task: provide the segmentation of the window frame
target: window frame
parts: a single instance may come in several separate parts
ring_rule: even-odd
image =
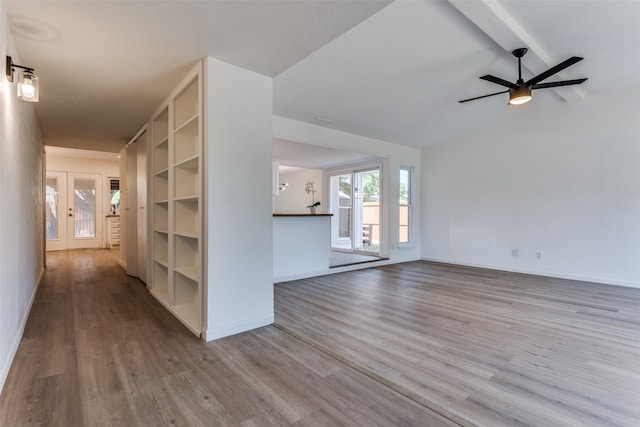
[[[414,244],[414,210],[415,202],[414,204],[415,196],[415,167],[411,166],[400,166],[398,173],[398,225],[398,239],[397,237],[398,247],[409,246]],[[400,186],[403,182],[401,176],[403,171],[406,171],[408,176],[407,185],[407,213],[408,217],[407,224],[407,241],[401,241],[400,222],[400,210],[402,205],[400,202]]]

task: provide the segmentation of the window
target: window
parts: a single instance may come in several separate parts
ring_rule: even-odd
[[[409,243],[411,235],[412,212],[412,172],[413,168],[407,167],[400,167],[399,186],[399,243]]]
[[[120,184],[119,179],[115,179],[111,178],[110,181],[110,193],[109,197],[110,207],[110,214],[120,214],[120,195],[121,197],[120,188]]]

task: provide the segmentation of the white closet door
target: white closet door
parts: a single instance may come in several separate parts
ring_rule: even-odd
[[[137,194],[137,148],[134,142],[128,145],[126,150],[127,162],[127,177],[126,181],[127,189],[126,194],[127,200],[125,212],[125,219],[127,224],[126,229],[126,258],[127,274],[134,277],[138,277],[138,264],[137,235],[138,231],[137,216],[138,207]]]
[[[137,246],[138,276],[143,282],[147,283],[147,185],[147,132],[144,132],[134,144],[136,146],[137,204]]]

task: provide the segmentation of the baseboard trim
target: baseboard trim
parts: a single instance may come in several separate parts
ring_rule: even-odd
[[[202,330],[202,336],[206,342],[226,337],[258,328],[270,325],[274,323],[274,315],[266,316],[220,326],[210,330],[205,327]]]
[[[494,270],[504,271],[525,274],[556,278],[588,282],[619,286],[633,288],[640,288],[640,282],[629,281],[625,281],[614,279],[566,273],[513,267],[499,266],[488,264],[469,262],[433,257],[422,257],[421,260],[448,264],[465,266],[483,268]]]
[[[418,257],[406,257],[408,258],[396,259],[398,258],[390,259],[384,259],[353,264],[328,268],[324,270],[285,276],[275,277],[273,279],[273,284],[278,283],[309,278],[344,272],[359,270],[376,267],[420,260]]]
[[[23,315],[11,346],[9,350],[9,353],[3,364],[2,369],[0,372],[0,392],[1,394],[6,381],[12,364],[22,339],[28,318],[37,293],[45,272],[45,268],[42,266],[40,272],[36,281],[35,286],[26,309]]]

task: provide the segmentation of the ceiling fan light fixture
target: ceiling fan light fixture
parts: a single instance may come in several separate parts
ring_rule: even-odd
[[[515,88],[509,89],[509,105],[522,105],[532,100],[531,92],[531,86],[527,85],[523,85]]]

